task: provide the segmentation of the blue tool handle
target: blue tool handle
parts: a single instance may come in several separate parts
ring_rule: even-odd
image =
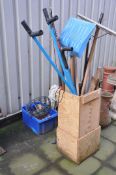
[[[52,25],[49,25],[49,29],[52,37],[53,39],[54,45],[57,52],[58,56],[59,59],[64,73],[66,81],[68,82],[70,86],[67,87],[70,89],[70,92],[72,88],[73,90],[73,94],[77,95],[77,92],[72,79],[71,74],[69,69],[65,67],[61,53],[58,47],[57,42],[55,35],[55,31],[54,30],[51,26]]]
[[[70,84],[67,79],[66,81],[65,79],[59,70],[56,65],[52,60],[52,59],[45,50],[37,38],[38,37],[33,37],[34,40],[37,45],[44,55],[49,62],[53,67],[57,73],[58,75],[70,90],[71,92],[72,93],[76,95],[77,95],[77,93],[73,86],[71,85]]]
[[[36,37],[38,35],[34,34],[25,21],[22,21],[21,23],[29,35],[30,36],[32,37],[38,46],[45,56],[46,58],[54,68],[55,69],[57,73],[60,77],[64,83],[65,83],[72,93],[76,95],[77,94],[76,90],[73,85],[73,82],[70,81],[71,78],[69,72],[67,68],[67,72],[69,73],[66,73],[66,71],[64,72],[67,76],[66,81],[65,79],[61,73],[58,69],[54,62],[53,62],[51,58],[42,46],[39,41]],[[38,36],[42,35],[43,33],[44,32],[40,30],[38,33],[39,34]],[[61,57],[61,52],[60,55]],[[65,70],[65,67],[64,68]]]

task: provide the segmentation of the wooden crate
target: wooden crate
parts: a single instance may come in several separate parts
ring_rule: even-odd
[[[57,128],[57,146],[60,152],[61,152],[69,158],[78,164],[79,164],[89,156],[95,152],[99,149],[100,141],[100,132],[101,130],[100,125],[99,127],[80,138],[75,137],[71,135],[70,134],[70,133],[63,130],[59,128]]]
[[[82,96],[77,96],[70,93],[61,91],[60,93],[60,97],[61,101],[59,104],[58,113],[58,127],[65,131],[69,133],[73,136],[77,138],[79,138],[90,132],[95,129],[99,127],[100,112],[101,96],[101,91],[99,88],[98,90],[91,92]]]

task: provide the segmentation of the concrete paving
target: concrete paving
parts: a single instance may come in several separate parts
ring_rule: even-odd
[[[8,152],[0,157],[0,175],[115,175],[116,173],[116,122],[112,122],[110,126],[102,130],[101,137],[101,145],[100,150],[78,165],[69,160],[59,153],[57,149],[56,144],[53,144],[55,137],[55,130],[44,135],[37,136],[29,129],[23,125],[22,121],[19,121],[1,129],[0,130],[0,146],[4,147]]]

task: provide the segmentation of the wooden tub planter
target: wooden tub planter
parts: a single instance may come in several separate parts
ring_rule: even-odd
[[[101,129],[99,125],[100,114],[101,94],[101,90],[99,89],[97,90],[81,96],[76,96],[67,92],[60,92],[60,98],[62,99],[60,103],[59,102],[58,117],[57,140],[57,146],[60,151],[72,160],[79,164],[89,156],[95,152],[99,149],[100,141],[100,133]]]

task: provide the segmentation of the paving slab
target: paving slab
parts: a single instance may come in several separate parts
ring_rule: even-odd
[[[41,169],[45,167],[46,163],[40,158],[38,156],[31,153],[26,153],[26,154],[19,156],[11,161],[9,165],[10,168],[12,173],[16,174],[17,175],[22,175],[20,174],[28,175],[32,175],[37,172]]]
[[[44,141],[43,145],[42,143],[39,149],[45,154],[46,158],[53,162],[57,160],[59,158],[63,157],[62,154],[57,151],[57,145],[55,144],[49,143],[51,142],[47,142],[45,143]]]
[[[54,169],[56,168],[51,168],[46,170],[44,170],[46,171],[39,174],[40,175],[63,175],[63,172],[62,172],[58,170],[56,169],[58,168]]]
[[[116,126],[112,125],[110,125],[110,126],[103,129],[101,135],[105,137],[115,143],[116,143]]]
[[[100,149],[93,155],[96,157],[101,160],[106,160],[115,152],[116,148],[116,146],[111,142],[103,138],[101,138]]]
[[[113,123],[116,127],[116,121],[115,121]]]
[[[97,160],[91,157],[89,158],[84,161],[79,165],[78,165],[75,163],[66,159],[60,161],[59,164],[62,168],[66,170],[69,174],[74,175],[89,175],[95,172],[101,165],[101,163]]]
[[[104,166],[101,170],[100,168],[100,172],[99,170],[95,175],[116,175],[116,172],[113,170],[109,168],[105,167]]]
[[[108,163],[116,169],[116,151],[110,160],[108,160]]]

